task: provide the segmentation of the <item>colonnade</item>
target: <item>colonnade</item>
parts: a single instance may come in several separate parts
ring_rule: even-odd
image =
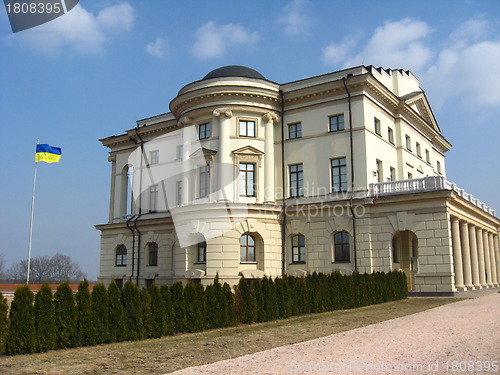
[[[500,275],[500,255],[498,239],[498,234],[492,232],[487,229],[471,223],[457,217],[451,217],[451,228],[453,253],[455,276],[455,287],[459,290],[470,290],[497,287],[499,286],[498,278]]]

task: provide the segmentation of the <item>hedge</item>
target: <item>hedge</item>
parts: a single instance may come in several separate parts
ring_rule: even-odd
[[[406,298],[407,292],[406,276],[401,272],[394,271],[389,273],[355,274],[350,275],[313,273],[304,277],[284,277],[247,280],[242,277],[233,290],[227,283],[221,284],[217,275],[212,284],[205,287],[199,283],[189,282],[184,286],[179,281],[171,287],[163,284],[159,289],[156,285],[140,290],[131,282],[126,282],[122,292],[113,281],[106,290],[104,284],[96,284],[90,294],[86,280],[80,283],[76,297],[67,283],[61,283],[53,297],[48,285],[43,286],[33,302],[33,294],[26,285],[15,292],[8,319],[6,301],[0,293],[0,349],[8,354],[40,352],[53,349],[159,337],[184,332],[195,332],[232,326],[241,323],[248,324],[286,318],[290,316],[353,308]]]

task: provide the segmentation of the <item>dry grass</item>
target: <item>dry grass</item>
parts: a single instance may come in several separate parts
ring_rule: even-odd
[[[172,336],[159,339],[120,343],[10,357],[0,356],[0,367],[2,374],[59,374],[63,375],[74,374],[163,374],[183,368],[210,363],[264,350],[317,338],[422,311],[459,300],[450,298],[418,298],[393,302],[356,309],[308,315],[272,322],[207,331],[199,333]]]

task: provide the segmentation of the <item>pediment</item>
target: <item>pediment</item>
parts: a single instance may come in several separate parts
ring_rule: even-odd
[[[246,146],[232,151],[233,154],[240,155],[259,155],[259,156],[264,154],[263,152],[251,146]]]
[[[430,125],[436,131],[440,132],[440,129],[435,118],[429,103],[426,97],[424,92],[418,91],[406,95],[400,98],[403,102]]]
[[[202,164],[208,165],[213,157],[217,154],[217,151],[206,148],[199,148],[189,156],[196,162],[196,163],[201,165]]]

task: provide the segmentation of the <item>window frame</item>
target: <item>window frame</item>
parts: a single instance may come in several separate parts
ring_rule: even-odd
[[[127,255],[128,251],[125,245],[123,244],[119,244],[121,245],[118,245],[115,251],[115,267],[126,267],[127,265]]]
[[[301,128],[302,123],[300,122],[296,122],[294,123],[288,124],[288,139],[295,139],[302,138],[302,126]],[[294,135],[292,138],[292,128],[293,130]]]
[[[158,245],[156,242],[152,242],[148,244],[148,266],[158,266]]]
[[[346,231],[339,231],[334,234],[334,263],[351,263],[350,252],[351,249],[350,244],[350,234]],[[337,242],[337,238],[340,234],[342,242]],[[347,245],[347,254],[345,248]],[[340,247],[340,253],[337,252]],[[347,237],[347,242],[344,241]]]
[[[204,165],[199,168],[199,198],[205,198],[209,196],[210,194],[210,178],[211,170],[210,165]]]
[[[205,264],[206,262],[206,256],[207,244],[205,240],[203,241],[198,243],[197,246],[197,262],[195,263]]]
[[[394,131],[393,128],[389,127],[388,128],[388,139],[389,143],[392,143],[390,144],[395,145],[394,135]]]
[[[416,142],[416,153],[419,158],[422,158],[421,151],[421,146],[419,142]]]
[[[330,159],[331,183],[331,189],[332,193],[348,192],[347,177],[348,177],[347,172],[347,159],[344,155],[343,157],[334,158]],[[340,163],[337,165],[333,165],[337,161]],[[338,184],[339,188],[337,191],[335,188]],[[342,173],[342,168],[344,168],[344,173]],[[336,178],[339,181],[335,181]],[[342,163],[343,160],[343,165]]]
[[[441,163],[438,159],[436,162],[436,169],[437,173],[441,175],[442,173],[442,168]]]
[[[376,134],[381,137],[382,137],[381,124],[381,120],[376,117],[374,117],[374,128],[375,134]]]
[[[211,138],[211,124],[210,122],[206,122],[206,123],[199,124],[198,128],[199,132],[199,140],[202,140]]]
[[[431,162],[430,155],[430,151],[427,149],[425,149],[425,153],[426,163],[430,164]]]
[[[412,147],[411,138],[408,134],[405,135],[406,139],[405,137],[406,145],[406,149],[411,152],[412,151]]]
[[[383,182],[383,163],[380,159],[376,159],[376,164],[377,182],[379,183]]]
[[[239,119],[238,122],[238,133],[240,137],[256,138],[257,136],[257,123],[255,120]],[[253,135],[249,135],[249,123],[253,123]],[[245,123],[245,134],[242,134],[242,123]]]
[[[396,181],[396,170],[395,168],[391,166],[390,169],[390,181]]]
[[[159,164],[159,150],[152,150],[154,151],[150,151],[150,164],[153,165]]]
[[[240,197],[256,197],[256,179],[255,181],[256,173],[256,164],[252,163],[240,162]],[[241,186],[242,172],[245,177],[244,192],[241,191],[242,184]],[[247,166],[244,168],[249,168],[247,167],[251,165],[254,169],[242,169],[242,166]],[[252,177],[252,182],[250,186],[249,175],[253,176]],[[251,194],[249,194],[249,190],[251,190]]]
[[[301,234],[296,234],[291,237],[292,249],[292,264],[305,264],[306,262],[306,245],[305,236]]]
[[[156,183],[155,185],[151,185],[149,189],[150,191],[149,207],[149,211],[150,213],[154,213],[158,211],[158,186]]]
[[[336,132],[345,130],[345,118],[344,113],[340,114],[329,116],[329,132]],[[335,124],[331,124],[333,119],[337,120],[336,121]],[[340,123],[340,119],[342,120]],[[341,126],[340,128],[340,124],[342,124]]]
[[[240,263],[256,263],[256,246],[255,237],[250,234],[246,233],[240,237]],[[250,254],[249,249],[253,249],[253,259],[249,256]],[[248,243],[250,238],[252,240],[252,244]],[[245,239],[244,244],[242,244],[242,239]],[[245,249],[244,255],[245,255],[243,258],[243,249]]]
[[[302,197],[304,196],[304,188],[303,163],[299,163],[295,164],[289,165],[289,182],[290,186],[289,193],[291,198]],[[295,181],[293,180],[295,175]],[[298,170],[293,170],[295,168]]]

